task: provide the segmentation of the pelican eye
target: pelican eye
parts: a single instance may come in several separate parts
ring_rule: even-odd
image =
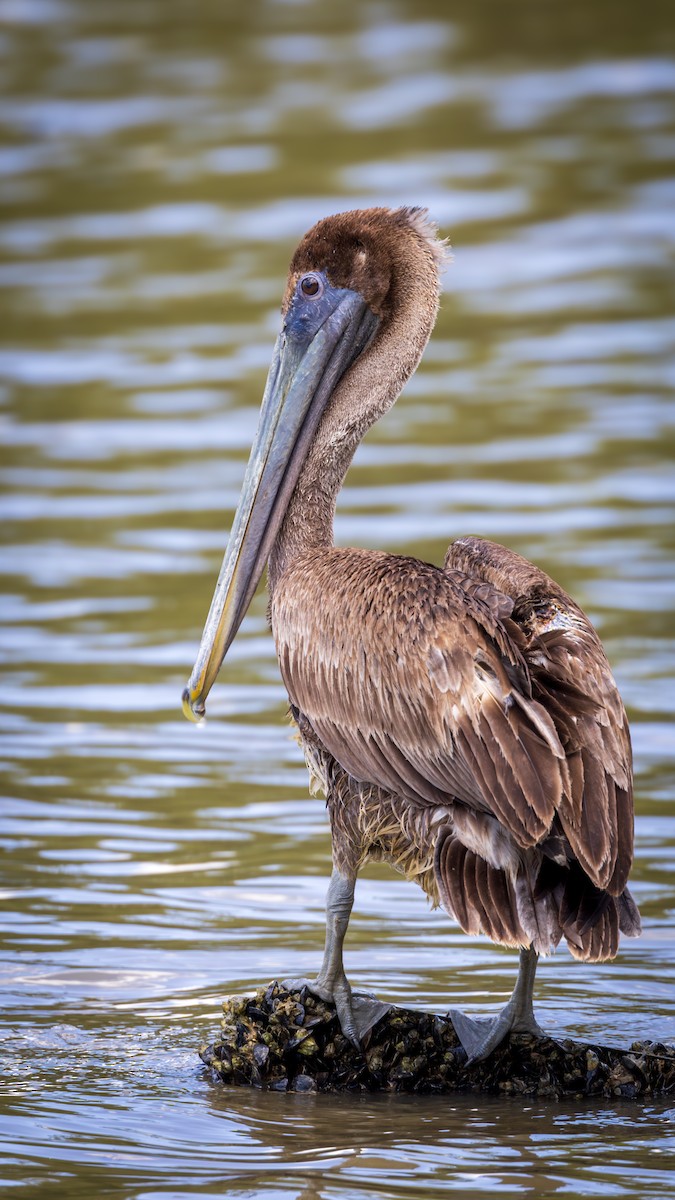
[[[308,274],[303,277],[300,282],[300,289],[305,296],[311,297],[315,297],[323,291],[323,286],[322,282],[318,276],[314,274]]]

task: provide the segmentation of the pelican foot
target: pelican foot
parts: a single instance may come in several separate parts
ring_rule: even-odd
[[[342,1033],[357,1050],[362,1051],[362,1041],[370,1030],[390,1011],[392,1005],[381,1001],[371,994],[360,992],[353,992],[346,977],[336,982],[332,987],[322,982],[320,978],[315,980],[303,979],[282,980],[282,985],[290,991],[298,991],[305,987],[315,996],[335,1006]]]
[[[450,1010],[449,1015],[456,1033],[468,1056],[467,1065],[483,1061],[511,1033],[528,1033],[538,1038],[547,1037],[532,1015],[516,1011],[510,1002],[495,1018],[473,1018],[456,1009]]]

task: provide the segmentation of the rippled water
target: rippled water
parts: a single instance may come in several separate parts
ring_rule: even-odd
[[[675,775],[673,760],[675,413],[675,51],[668,5],[394,2],[258,3],[242,8],[207,0],[97,4],[81,0],[0,0],[0,346],[2,576],[2,976],[2,1181],[7,1195],[177,1197],[221,1194],[281,1200],[401,1198],[451,1190],[468,1195],[672,1196],[675,1162],[672,1105],[510,1103],[467,1095],[453,1099],[286,1097],[230,1091],[211,1082],[195,1056],[198,1043],[216,1031],[222,995],[312,968],[319,960],[330,842],[322,802],[308,797],[304,767],[285,721],[285,701],[259,595],[230,656],[204,729],[187,725],[178,711],[238,492],[274,333],[285,270],[296,239],[318,215],[366,203],[427,203],[455,246],[441,316],[423,365],[396,408],[362,446],[340,501],[338,539],[440,559],[454,534],[491,535],[541,563],[589,610],[604,639],[632,719],[637,773],[637,847],[634,883],[646,930],[613,964],[575,965],[564,950],[540,965],[540,1017],[551,1031],[627,1044],[634,1036],[675,1039]],[[363,872],[347,946],[351,979],[396,1002],[490,1010],[511,990],[514,955],[461,935],[414,887],[378,868]]]

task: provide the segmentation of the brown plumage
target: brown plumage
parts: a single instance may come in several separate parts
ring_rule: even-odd
[[[550,952],[564,934],[574,956],[592,960],[615,955],[619,929],[635,932],[635,910],[625,891],[632,854],[630,745],[625,714],[597,636],[581,611],[550,579],[512,552],[477,539],[463,539],[449,548],[444,571],[413,559],[362,550],[333,549],[298,555],[274,589],[270,609],[282,675],[294,708],[309,765],[328,799],[336,861],[342,869],[357,869],[371,859],[384,859],[420,882],[434,903],[440,900],[468,934],[482,933],[507,946],[533,945],[540,954]],[[494,560],[502,567],[497,589]]]
[[[281,387],[287,357],[306,363],[342,304],[356,313],[348,335],[339,332],[325,353],[326,375],[309,389],[314,398],[289,446],[269,496],[234,524],[230,567],[225,564],[186,702],[199,715],[219,662],[231,642],[264,561],[269,558],[269,612],[282,674],[312,778],[327,797],[333,840],[335,898],[329,899],[328,947],[316,991],[347,996],[340,1019],[354,1031],[340,952],[357,872],[366,861],[385,860],[421,885],[434,904],[441,903],[468,934],[483,933],[500,944],[548,954],[564,936],[574,956],[591,961],[614,956],[620,932],[639,933],[639,915],[626,886],[633,848],[631,749],[625,713],[600,641],[581,609],[539,569],[504,547],[469,536],[451,544],[443,568],[409,557],[333,546],[333,518],[337,494],[356,447],[370,425],[390,407],[421,356],[435,320],[444,247],[424,213],[414,209],[374,209],[326,218],[307,234],[293,257],[283,308],[285,325],[267,388],[292,397],[298,374]],[[240,568],[241,550],[258,520],[254,567]],[[268,468],[255,466],[266,431],[265,405],[250,469],[258,480]],[[509,1028],[536,1028],[520,1007]],[[522,987],[531,993],[534,965]]]

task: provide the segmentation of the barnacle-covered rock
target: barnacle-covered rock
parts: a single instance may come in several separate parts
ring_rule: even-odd
[[[414,1010],[392,1008],[372,1029],[359,1053],[342,1035],[334,1006],[310,994],[307,988],[292,993],[275,981],[251,997],[230,997],[223,1002],[224,1017],[219,1040],[200,1049],[201,1058],[223,1082],[281,1091],[393,1091],[419,1093],[443,1093],[466,1090],[527,1097],[599,1096],[638,1099],[660,1094],[675,1094],[675,1048],[644,1041],[634,1042],[629,1051],[515,1033],[483,1062],[470,1065],[449,1018]]]

